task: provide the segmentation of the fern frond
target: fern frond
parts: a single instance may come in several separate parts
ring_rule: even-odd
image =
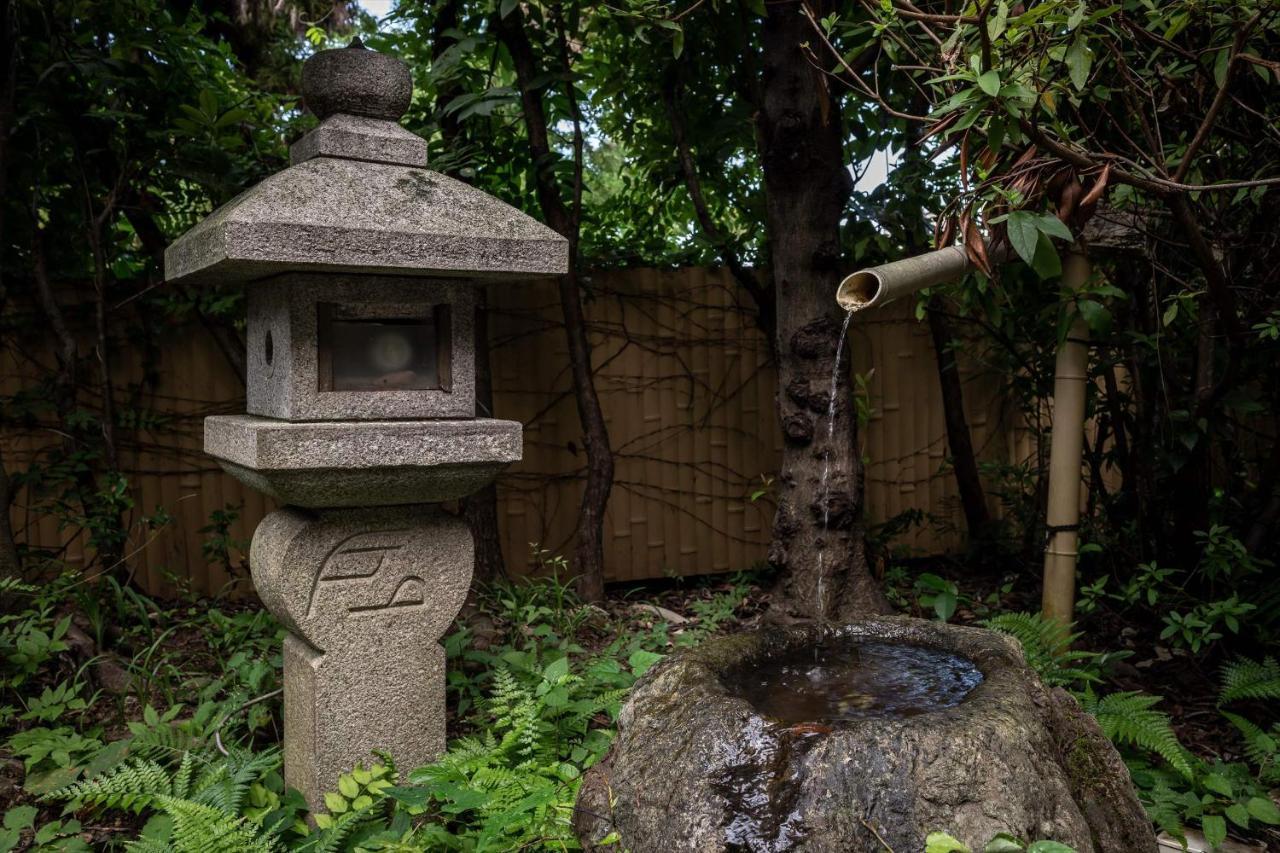
[[[1084,699],[1085,709],[1093,714],[1105,735],[1114,742],[1133,746],[1157,754],[1186,778],[1192,778],[1193,772],[1186,749],[1181,745],[1171,727],[1168,714],[1152,709],[1162,698],[1136,692],[1118,692],[1099,697],[1087,692]]]
[[[136,813],[152,803],[156,797],[172,795],[172,787],[169,772],[156,761],[133,760],[119,765],[89,780],[74,783],[45,795],[44,799],[69,801],[83,805],[132,810]]]
[[[232,749],[225,758],[210,764],[194,787],[191,799],[230,814],[239,814],[242,810],[245,798],[252,784],[264,775],[279,766],[279,751],[274,749],[255,754],[241,749]]]
[[[199,739],[175,724],[152,726],[131,738],[129,742],[129,754],[137,758],[153,760],[171,760],[174,756],[200,750],[201,744]]]
[[[1073,663],[1097,657],[1092,652],[1071,651],[1071,645],[1079,636],[1057,621],[1044,618],[1040,613],[1001,613],[982,621],[983,626],[1016,638],[1022,647],[1027,664],[1050,686],[1064,686],[1079,681],[1087,682],[1096,680],[1096,676],[1083,669],[1068,666]]]
[[[1246,758],[1256,767],[1264,769],[1276,760],[1280,745],[1275,736],[1240,715],[1224,711],[1223,716],[1235,726],[1244,737]]]
[[[211,806],[167,795],[157,795],[154,804],[173,819],[174,849],[179,853],[270,853],[274,846],[272,839],[261,837],[254,826],[244,818],[229,814]]]
[[[1259,662],[1244,658],[1240,658],[1227,664],[1223,669],[1219,700],[1220,705],[1243,699],[1268,700],[1280,700],[1280,665],[1274,657],[1267,657],[1264,661]]]
[[[1183,821],[1183,807],[1178,794],[1161,780],[1151,790],[1141,792],[1142,803],[1151,821],[1160,829],[1169,835],[1185,844],[1185,827]]]
[[[195,759],[193,753],[187,751],[183,756],[178,769],[175,773],[172,781],[171,788],[173,795],[180,797],[187,797],[191,789],[195,768]]]
[[[296,848],[301,853],[341,853],[344,849],[344,844],[348,838],[368,817],[366,812],[348,811],[332,817],[332,825],[313,834],[303,844]]]

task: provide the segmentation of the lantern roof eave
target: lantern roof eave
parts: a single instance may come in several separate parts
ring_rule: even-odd
[[[526,214],[472,186],[423,167],[317,155],[269,177],[224,205],[172,244],[165,253],[166,280],[188,284],[229,284],[249,282],[285,272],[333,271],[404,275],[461,276],[488,279],[534,278],[565,274],[568,264],[568,243],[561,235]]]

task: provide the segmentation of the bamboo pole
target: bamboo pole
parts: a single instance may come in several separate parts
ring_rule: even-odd
[[[1069,626],[1073,620],[1075,601],[1075,577],[1078,553],[1078,528],[1080,511],[1081,464],[1085,413],[1086,384],[1088,377],[1088,326],[1072,304],[1066,308],[1072,315],[1067,337],[1059,347],[1056,357],[1046,525],[1048,533],[1044,561],[1042,612],[1045,617]],[[1091,265],[1083,248],[1078,243],[1068,254],[1064,265],[1063,284],[1074,293],[1081,288],[1090,277]]]
[[[836,301],[846,311],[863,310],[881,305],[929,286],[946,283],[960,278],[972,268],[963,246],[951,246],[853,273],[842,280],[837,290]]]

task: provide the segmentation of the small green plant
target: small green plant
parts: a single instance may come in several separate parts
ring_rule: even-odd
[[[925,608],[932,608],[937,618],[942,621],[949,621],[954,614],[962,597],[956,584],[932,573],[923,573],[915,579],[915,588],[920,605]]]
[[[1185,613],[1176,611],[1166,614],[1163,621],[1165,626],[1160,635],[1161,639],[1171,640],[1174,645],[1188,648],[1194,653],[1199,653],[1202,649],[1224,637],[1219,629],[1220,625],[1234,634],[1240,631],[1240,619],[1257,608],[1253,604],[1241,602],[1235,594],[1226,599],[1198,604]]]
[[[84,711],[97,697],[96,693],[87,699],[82,695],[84,684],[77,682],[62,682],[52,687],[45,686],[39,696],[31,698],[27,705],[27,709],[18,719],[25,721],[51,722],[65,715]]]
[[[249,541],[234,537],[231,533],[231,527],[240,516],[242,506],[229,506],[215,510],[210,515],[210,520],[208,524],[200,528],[198,532],[206,536],[201,545],[201,551],[207,561],[212,564],[221,565],[227,573],[233,577],[241,573],[241,567],[233,556],[235,552],[247,553]]]
[[[1076,853],[1075,849],[1059,842],[1048,840],[1043,840],[1026,843],[1007,833],[999,833],[982,847],[980,853]],[[925,853],[975,853],[970,847],[944,832],[931,832],[926,839]]]
[[[38,815],[37,809],[29,804],[11,808],[5,812],[0,830],[0,853],[7,853],[12,850],[22,849],[39,853],[87,853],[91,848],[79,837],[82,827],[78,820],[55,820],[37,826],[35,822]]]

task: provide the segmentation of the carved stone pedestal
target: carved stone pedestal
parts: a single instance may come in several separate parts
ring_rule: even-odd
[[[323,808],[322,793],[335,789],[338,777],[359,763],[369,764],[373,750],[388,750],[403,769],[433,762],[445,749],[445,654],[438,642],[464,603],[473,572],[473,540],[466,524],[428,505],[311,511],[288,507],[270,514],[256,529],[251,548],[252,575],[260,598],[289,631],[284,650],[285,777],[288,783],[302,792],[313,809]]]

